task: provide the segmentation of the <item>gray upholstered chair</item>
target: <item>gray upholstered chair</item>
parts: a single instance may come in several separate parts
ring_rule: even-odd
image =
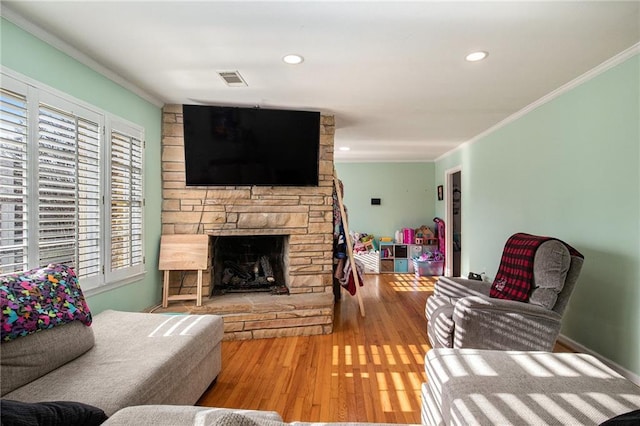
[[[441,277],[435,285],[434,294],[427,299],[425,311],[427,319],[427,334],[432,347],[466,348],[512,350],[533,350],[552,351],[560,331],[562,317],[582,267],[583,259],[572,255],[564,244],[556,240],[550,240],[541,244],[535,254],[533,268],[533,285],[528,302],[523,302],[499,299],[489,297],[491,283],[460,278]]]

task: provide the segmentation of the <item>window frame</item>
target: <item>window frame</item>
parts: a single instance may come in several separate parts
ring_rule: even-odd
[[[139,139],[141,144],[141,178],[140,182],[142,195],[141,203],[142,213],[142,221],[141,225],[142,229],[141,238],[142,263],[129,268],[136,275],[143,274],[145,269],[145,222],[144,218],[145,212],[145,186],[144,178],[145,164],[144,160],[145,156],[145,145],[144,132],[141,132],[138,137],[132,134],[137,130],[136,126],[119,119],[115,121],[113,117],[109,117],[107,121],[108,125],[105,128],[105,137],[106,153],[105,160],[110,162],[109,172],[109,178],[113,172],[111,165],[113,132],[115,132]],[[108,281],[120,281],[128,279],[132,273],[121,270],[112,270],[112,250],[107,250],[104,257],[105,273]],[[105,221],[110,222],[112,214],[111,207],[111,199],[103,203],[105,211]],[[105,179],[105,194],[112,194],[112,189],[113,179]],[[109,231],[105,239],[105,247],[113,239],[110,226]]]
[[[101,242],[99,246],[100,270],[97,275],[86,277],[79,276],[84,292],[88,295],[97,294],[141,279],[146,275],[145,236],[145,128],[78,99],[6,68],[0,67],[1,88],[17,93],[26,98],[27,122],[26,137],[27,177],[26,182],[27,193],[26,200],[27,212],[26,237],[27,241],[26,258],[27,269],[39,267],[39,255],[38,244],[39,234],[38,160],[39,138],[39,116],[40,106],[44,104],[72,115],[78,119],[90,121],[98,124],[99,128],[98,138],[99,166],[100,215],[98,225]],[[111,178],[112,174],[111,147],[111,138],[114,131],[140,141],[140,159],[139,178],[132,181],[140,185],[141,203],[139,243],[141,255],[140,262],[116,271],[111,270],[111,244],[112,236],[111,207]],[[80,226],[76,225],[76,245],[80,241],[78,235]],[[78,208],[78,190],[76,189],[76,208]],[[75,177],[79,175],[76,161]],[[76,159],[78,157],[76,144]],[[76,138],[78,133],[76,126]]]

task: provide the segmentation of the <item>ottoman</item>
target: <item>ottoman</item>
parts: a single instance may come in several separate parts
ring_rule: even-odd
[[[470,425],[560,425],[596,425],[614,416],[640,409],[640,388],[614,371],[592,356],[586,354],[439,348],[428,351],[425,360],[425,368],[428,382],[422,385],[422,424],[427,425],[459,424]]]

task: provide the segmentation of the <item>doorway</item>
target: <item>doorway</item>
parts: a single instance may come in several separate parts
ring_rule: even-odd
[[[461,166],[445,171],[446,187],[445,204],[446,226],[446,251],[445,256],[446,262],[445,275],[450,276],[457,277],[461,276],[462,233],[462,187]]]

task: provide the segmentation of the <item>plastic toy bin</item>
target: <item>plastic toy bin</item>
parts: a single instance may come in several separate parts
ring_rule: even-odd
[[[444,261],[420,261],[417,259],[413,259],[414,269],[416,276],[439,276],[443,275]]]

